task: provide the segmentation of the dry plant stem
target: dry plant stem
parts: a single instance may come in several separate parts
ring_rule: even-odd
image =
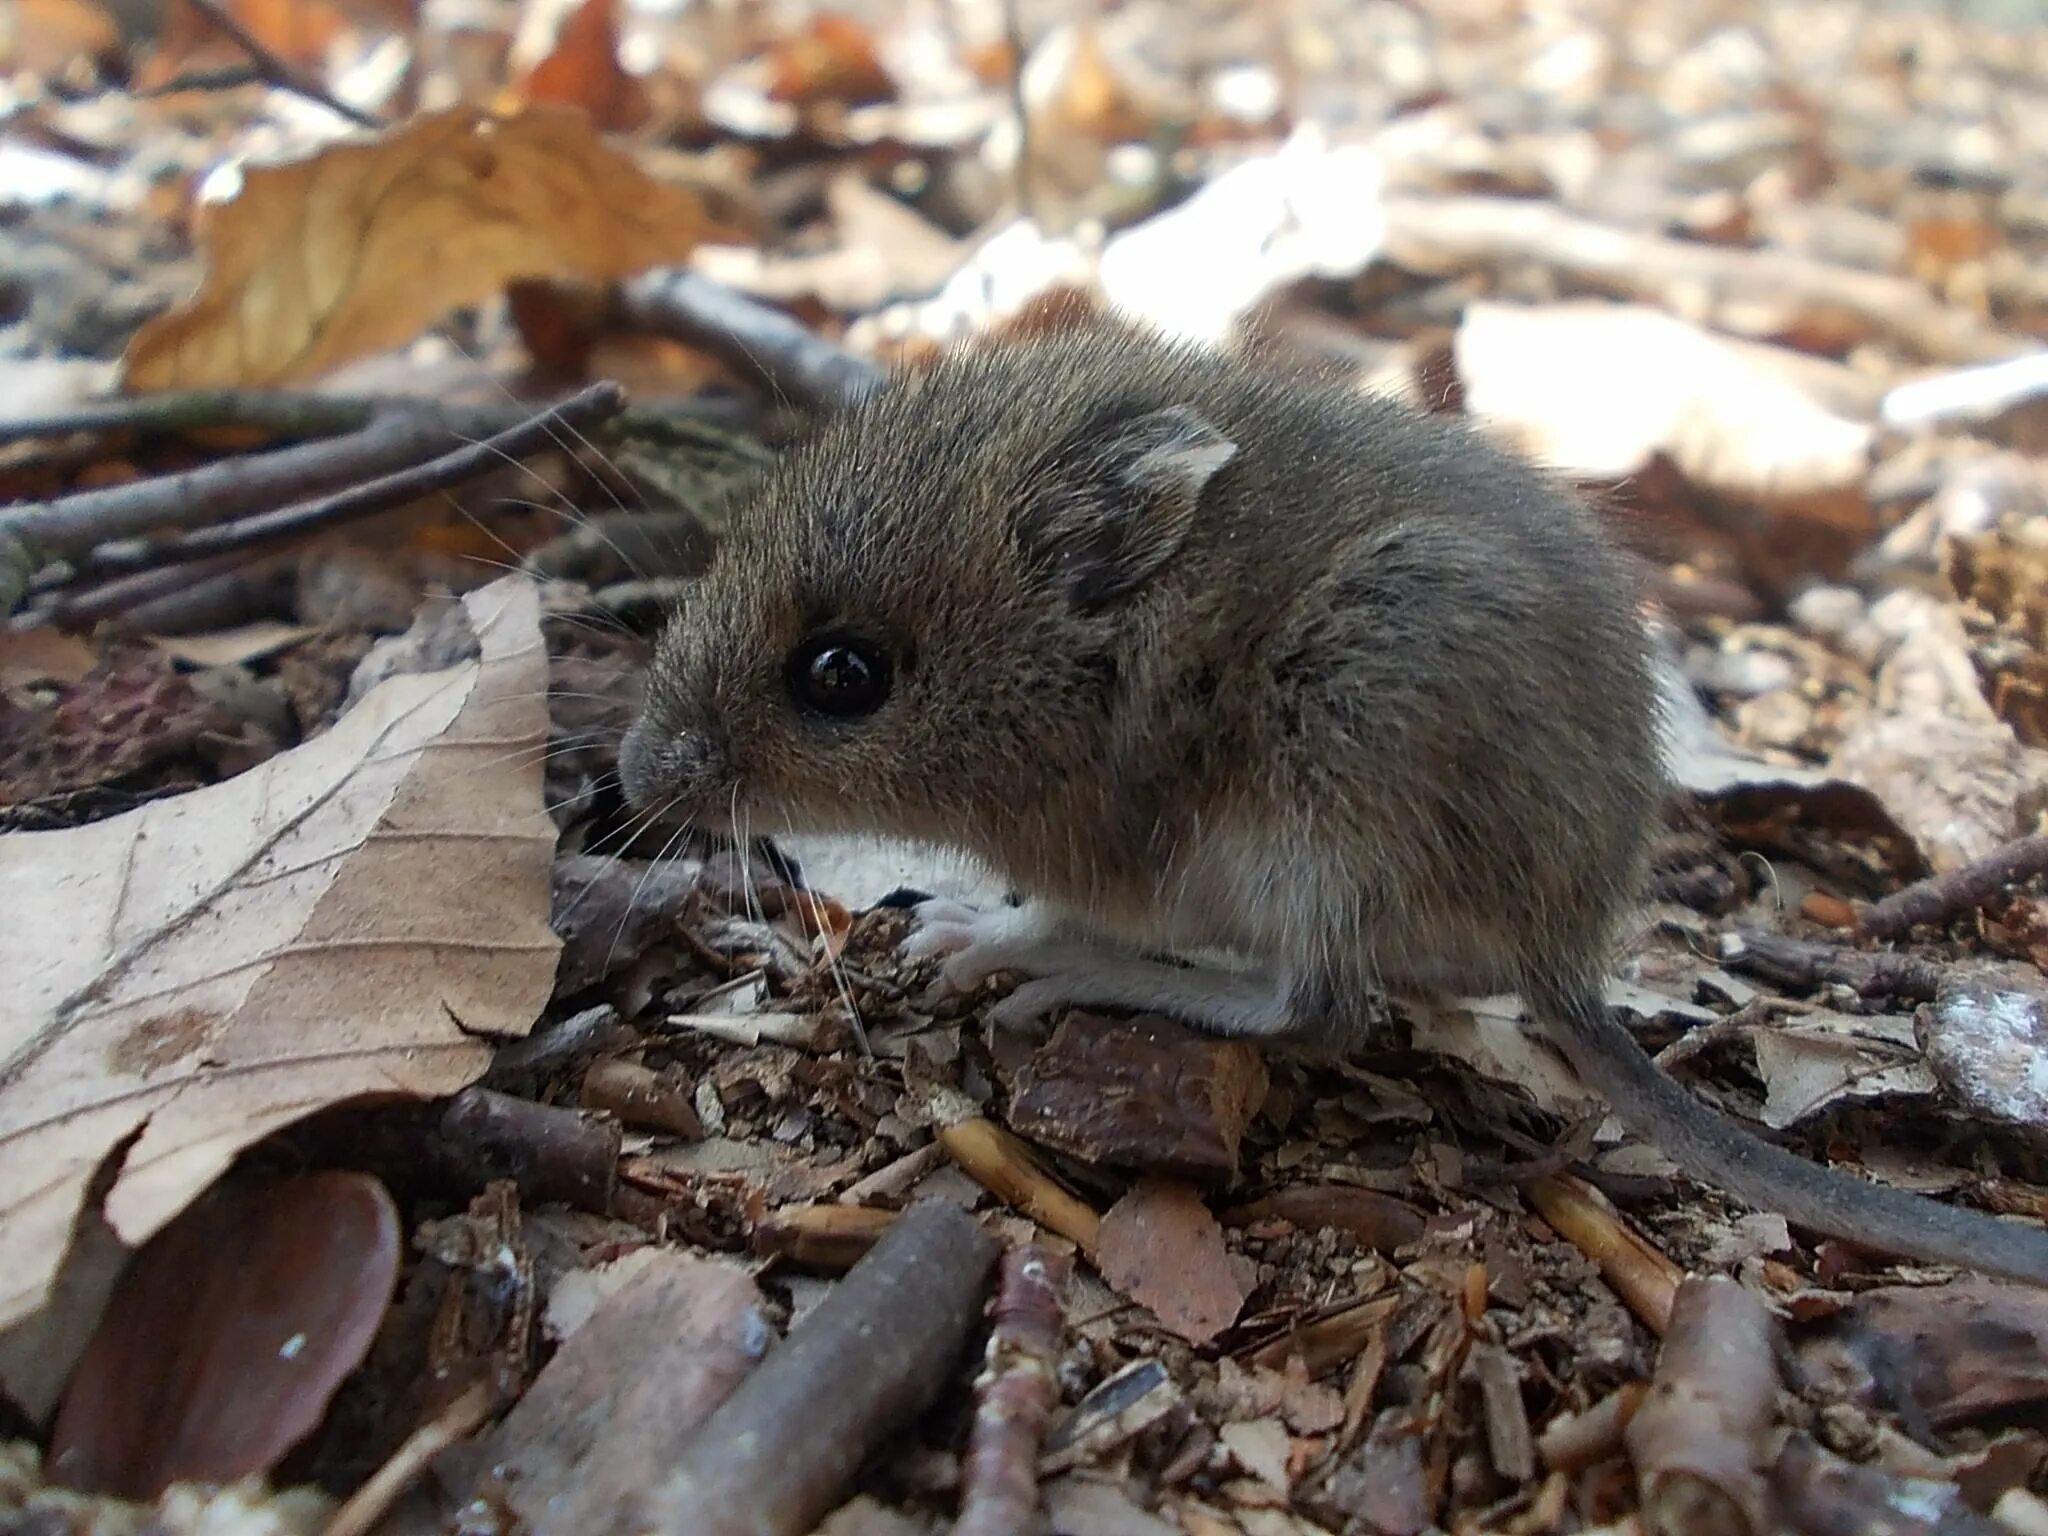
[[[251,585],[245,579],[251,568],[234,556],[222,556],[209,561],[145,572],[61,595],[25,612],[24,621],[76,629],[116,615],[132,615],[131,627],[146,632],[178,632],[179,626],[165,624],[159,614],[173,618],[194,609],[212,615],[222,598],[233,600],[238,590],[253,599],[259,591],[269,591],[267,579]],[[143,618],[145,609],[153,616]]]
[[[0,423],[0,445],[83,434],[131,432],[143,435],[180,436],[199,431],[227,428],[249,429],[271,436],[294,438],[324,437],[358,430],[383,410],[396,407],[428,409],[432,403],[422,400],[383,401],[356,397],[319,395],[293,391],[245,390],[196,390],[163,392],[99,400],[64,411]]]
[[[437,1456],[481,1427],[492,1414],[492,1393],[488,1381],[478,1380],[409,1436],[395,1453],[333,1513],[321,1536],[361,1536],[377,1527],[412,1482]]]
[[[847,406],[885,386],[887,376],[878,366],[821,338],[790,317],[746,295],[684,270],[662,269],[623,285],[619,296],[620,317],[632,328],[650,331],[706,349],[792,403],[809,409]]]
[[[1101,1215],[1057,1185],[1037,1162],[1021,1140],[984,1118],[969,1118],[937,1130],[936,1139],[967,1174],[1004,1201],[1052,1231],[1076,1243],[1086,1253],[1093,1253],[1101,1222]]]
[[[1793,255],[1687,242],[1613,228],[1534,200],[1469,196],[1436,198],[1396,196],[1384,200],[1387,251],[1398,261],[1425,270],[1529,258],[1585,281],[1660,303],[1677,289],[1705,290],[1725,302],[1792,305],[1849,312],[1929,360],[1959,363],[1995,361],[2027,352],[2028,342],[1982,324],[1961,307],[1947,304],[1910,279],[1841,267]]]
[[[606,380],[491,437],[325,497],[196,531],[177,539],[122,554],[118,560],[95,560],[95,569],[116,574],[188,562],[277,543],[381,512],[470,480],[538,451],[564,445],[564,431],[581,431],[616,413],[624,403],[624,391]]]
[[[1650,1391],[1629,1422],[1622,1437],[1636,1468],[1644,1522],[1653,1532],[1761,1532],[1768,1529],[1763,1446],[1774,1417],[1777,1381],[1771,1316],[1759,1300],[1738,1283],[1722,1276],[1687,1279],[1674,1297],[1669,1326]]]
[[[1743,930],[1722,936],[1717,959],[1729,970],[1756,976],[1788,988],[1811,991],[1830,984],[1851,987],[1859,996],[1870,999],[1892,997],[1915,1002],[1933,1001],[1938,990],[1939,968],[1910,955],[1874,954],[1759,931]]]
[[[559,1201],[581,1210],[608,1212],[614,1190],[621,1136],[617,1127],[567,1108],[537,1103],[491,1090],[471,1087],[452,1097],[437,1124],[444,1154],[455,1178],[476,1183],[509,1177],[529,1205]]]
[[[374,131],[385,125],[377,117],[340,101],[320,86],[302,76],[245,29],[218,0],[189,0],[208,22],[245,52],[262,78],[274,86],[322,106],[360,127]]]
[[[43,559],[76,556],[96,546],[168,529],[202,527],[413,464],[445,446],[451,430],[436,414],[393,410],[346,434],[273,451],[222,459],[188,471],[75,494],[47,502],[16,504],[0,510],[0,536],[15,536]]]
[[[1625,1384],[1580,1413],[1562,1414],[1547,1424],[1537,1439],[1537,1449],[1544,1467],[1555,1472],[1578,1473],[1621,1452],[1623,1433],[1649,1390],[1639,1381]]]
[[[648,1496],[638,1529],[692,1536],[804,1536],[835,1505],[865,1458],[919,1412],[942,1388],[979,1314],[998,1245],[969,1214],[950,1204],[934,1200],[917,1203],[716,1411],[682,1450],[675,1471]]]
[[[383,397],[333,396],[290,390],[190,390],[105,399],[43,416],[0,422],[0,446],[32,440],[114,432],[175,437],[235,428],[283,439],[323,438],[357,431],[381,415],[394,414],[441,422],[446,436],[484,438],[525,420],[532,411],[514,401],[453,405],[429,396],[401,395]],[[641,427],[651,430],[679,419],[739,430],[753,424],[757,414],[749,403],[714,396],[656,400],[625,408],[615,424],[629,434]]]
[[[1881,940],[1903,939],[1915,926],[1943,924],[1958,915],[1975,909],[2005,889],[2048,875],[2048,833],[2014,839],[1985,856],[1945,874],[1917,882],[1873,905],[1862,917],[1862,932]]]
[[[994,1322],[983,1371],[976,1383],[977,1407],[963,1480],[963,1498],[953,1536],[1020,1536],[1039,1527],[1038,1453],[1049,1418],[1060,1397],[1056,1376],[1062,1323],[1060,1299],[1069,1261],[1034,1243],[1010,1250],[1003,1259],[993,1311]]]
[[[842,1274],[865,1256],[898,1219],[898,1213],[885,1209],[840,1205],[811,1205],[784,1208],[766,1215],[754,1224],[749,1245],[760,1256],[781,1258],[804,1268]]]
[[[1604,1278],[1643,1323],[1661,1335],[1668,1325],[1673,1298],[1685,1275],[1673,1261],[1635,1232],[1594,1188],[1575,1178],[1545,1176],[1527,1182],[1525,1192],[1546,1222],[1598,1264]]]
[[[1358,1355],[1401,1308],[1399,1295],[1387,1294],[1366,1299],[1337,1313],[1298,1327],[1260,1346],[1250,1357],[1253,1364],[1276,1370],[1283,1369],[1290,1358],[1299,1358],[1311,1378],[1318,1378]]]

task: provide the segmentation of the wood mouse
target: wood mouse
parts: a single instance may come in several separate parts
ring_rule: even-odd
[[[1886,1251],[2048,1284],[2048,1233],[1864,1182],[1762,1142],[1692,1097],[1657,1066],[1602,1003],[1604,976],[1662,795],[1656,691],[1630,571],[1568,490],[1458,422],[1105,322],[1053,337],[967,346],[830,421],[768,472],[664,632],[619,763],[629,800],[727,830],[879,833],[968,850],[1032,899],[985,914],[929,902],[907,944],[963,987],[999,969],[1031,976],[996,1011],[1010,1023],[1065,1003],[1162,1011],[1219,1034],[1356,1043],[1383,992],[1516,993],[1591,1089],[1688,1172],[1800,1226]]]

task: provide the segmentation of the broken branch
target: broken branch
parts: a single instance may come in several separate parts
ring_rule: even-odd
[[[89,564],[95,574],[120,574],[187,562],[276,543],[340,523],[365,517],[449,488],[551,446],[563,446],[562,430],[576,431],[616,413],[624,403],[624,391],[615,383],[603,381],[489,438],[318,499],[191,532],[176,540],[98,555]]]
[[[1704,1530],[1759,1532],[1767,1530],[1762,1443],[1774,1413],[1777,1381],[1771,1316],[1759,1300],[1737,1282],[1721,1277],[1686,1279],[1672,1300],[1669,1325],[1650,1391],[1622,1433],[1636,1470],[1646,1526],[1655,1533]]]
[[[706,1536],[803,1536],[831,1510],[864,1459],[934,1398],[974,1324],[997,1248],[996,1241],[959,1207],[932,1199],[915,1204],[719,1408],[685,1447],[673,1474],[648,1495],[642,1529]]]
[[[664,268],[627,283],[619,293],[620,316],[631,327],[664,335],[711,352],[749,377],[759,380],[779,397],[805,407],[844,407],[884,387],[887,375],[873,363],[824,340],[787,315],[744,294],[686,270]]]
[[[2003,890],[2048,875],[2048,833],[2017,838],[1986,855],[1949,872],[1914,883],[1874,904],[1863,915],[1861,926],[1865,933],[1882,941],[1903,938],[1917,925],[1940,925],[1987,902]]]
[[[1039,1505],[1037,1469],[1039,1448],[1050,1414],[1060,1398],[1056,1376],[1062,1319],[1058,1299],[1069,1261],[1034,1242],[1009,1251],[1003,1261],[983,1373],[976,1381],[977,1408],[963,1481],[964,1493],[953,1536],[1008,1536],[1029,1529]]]

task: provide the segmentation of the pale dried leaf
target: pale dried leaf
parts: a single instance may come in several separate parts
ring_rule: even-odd
[[[1660,451],[1694,482],[1729,494],[1770,497],[1843,489],[1861,484],[1874,434],[1870,424],[1842,416],[1816,400],[1789,368],[1768,367],[1763,349],[1740,346],[1660,311],[1634,306],[1579,303],[1537,309],[1482,303],[1466,308],[1453,348],[1469,411],[1510,438],[1529,455],[1560,471],[1585,477],[1618,478],[1635,473]]]
[[[251,169],[236,200],[207,211],[201,227],[208,276],[191,302],[144,325],[124,358],[124,383],[132,390],[278,384],[317,376],[344,363],[405,342],[449,310],[490,297],[513,279],[613,280],[684,259],[700,242],[723,234],[693,194],[655,180],[599,137],[579,111],[536,107],[505,119],[464,107],[418,120],[371,141],[339,144],[303,162]]]
[[[129,1244],[144,1241],[201,1192],[244,1146],[328,1104],[366,1094],[445,1095],[475,1080],[489,1063],[493,1039],[525,1034],[550,993],[558,945],[547,923],[553,833],[540,799],[546,673],[533,588],[504,580],[465,599],[481,657],[435,673],[389,678],[323,736],[240,777],[82,828],[0,837],[0,970],[11,982],[0,1002],[0,1249],[11,1256],[0,1282],[0,1326],[39,1307],[95,1172],[111,1154],[119,1158],[105,1213]]]
[[[1931,1097],[1938,1088],[1933,1074],[1920,1055],[1911,1018],[1899,1016],[1856,1017],[1819,1009],[1800,1015],[1796,1023],[1755,1032],[1756,1066],[1767,1090],[1761,1117],[1770,1128],[1782,1130],[1851,1100]]]

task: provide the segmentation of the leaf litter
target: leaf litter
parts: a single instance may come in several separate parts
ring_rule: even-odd
[[[21,1260],[8,1266],[0,1317],[15,1323],[39,1306],[94,1177],[110,1164],[106,1216],[129,1244],[145,1241],[262,1135],[338,1100],[369,1094],[445,1095],[484,1073],[494,1040],[525,1034],[551,988],[558,943],[547,927],[547,867],[554,840],[538,799],[544,661],[533,590],[510,582],[466,601],[477,658],[450,669],[387,679],[322,737],[234,779],[84,827],[0,838],[0,885],[10,917],[0,938],[0,967],[17,980],[6,996],[0,1075],[0,1241]]]

